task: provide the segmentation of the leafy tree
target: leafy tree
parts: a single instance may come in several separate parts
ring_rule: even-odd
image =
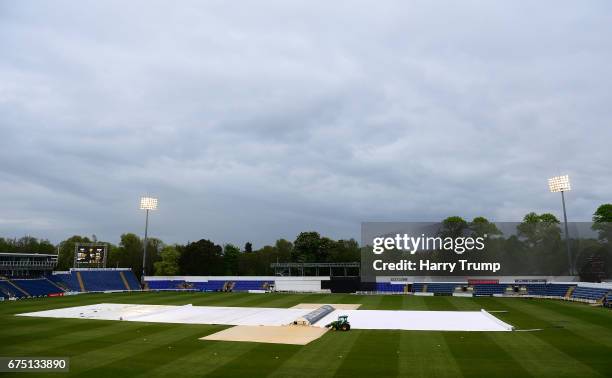
[[[462,217],[456,216],[451,216],[443,220],[441,226],[440,233],[442,237],[448,237],[455,238],[463,236],[464,232],[468,229],[468,223]]]
[[[542,242],[547,238],[556,237],[560,237],[559,221],[553,214],[546,213],[539,215],[534,212],[532,212],[525,215],[522,222],[517,227],[518,235],[526,239],[528,243],[533,246]]]
[[[161,251],[165,246],[163,242],[159,238],[149,237],[147,240],[147,246],[146,267],[147,274],[153,274],[154,270],[154,264],[162,260],[160,255]]]
[[[57,250],[56,248],[49,240],[43,239],[44,240],[40,240],[38,244],[37,253],[46,254],[57,254]]]
[[[353,239],[346,240],[342,240],[342,239],[335,242],[335,246],[331,254],[330,259],[331,262],[360,262],[361,250],[357,241]]]
[[[593,215],[593,222],[598,223],[604,223],[608,222],[608,223],[612,222],[612,204],[601,204],[597,209]]]
[[[501,235],[502,233],[497,227],[494,223],[489,222],[488,218],[482,217],[475,217],[469,224],[469,228],[473,231],[474,236],[479,237],[484,237],[484,235],[492,236],[495,235]]]
[[[59,249],[58,264],[56,269],[61,271],[68,270],[74,266],[74,261],[75,245],[78,243],[87,243],[91,242],[89,238],[83,236],[75,235],[59,243]]]
[[[284,239],[280,239],[276,241],[275,245],[277,256],[279,262],[287,262],[291,261],[291,256],[293,249],[293,245],[291,242]]]
[[[246,242],[248,243],[245,243],[244,249],[245,253],[252,253],[253,251],[252,247],[252,243],[250,242]]]
[[[12,253],[12,246],[8,240],[2,237],[0,237],[0,252],[7,253]]]
[[[160,255],[161,260],[154,263],[155,271],[155,275],[168,275],[166,276],[178,275],[180,271],[179,268],[179,263],[180,253],[178,249],[173,245],[169,245],[162,248]]]
[[[9,253],[30,253],[53,254],[57,254],[56,247],[52,243],[45,239],[39,239],[27,235],[18,239],[10,239],[0,238],[0,252]]]
[[[540,271],[547,269],[550,275],[566,274],[568,264],[564,249],[561,242],[561,231],[559,227],[559,221],[554,215],[547,213],[539,215],[533,212],[524,215],[523,222],[517,226],[518,236],[524,240],[528,248],[527,255],[528,265],[535,268],[538,267]]]
[[[597,209],[593,215],[592,219],[594,223],[592,226],[592,229],[598,231],[599,235],[599,239],[608,242],[612,242],[612,204],[601,204]]]
[[[185,275],[222,275],[224,270],[223,261],[223,254],[222,247],[208,240],[202,239],[198,241],[190,243],[181,248],[181,254],[179,260],[180,271]]]
[[[140,278],[142,271],[143,243],[139,236],[133,233],[126,233],[121,235],[119,246],[116,248],[112,248],[107,265],[127,268],[131,268],[135,275]],[[148,275],[152,273],[152,270],[147,270]]]
[[[312,231],[310,232],[303,232],[299,234],[294,242],[293,254],[292,259],[295,262],[312,262],[316,261],[319,255],[319,251],[322,241],[319,233]]]
[[[239,257],[241,253],[240,248],[232,244],[226,244],[224,248],[223,256],[224,268],[226,275],[237,275],[239,266]]]

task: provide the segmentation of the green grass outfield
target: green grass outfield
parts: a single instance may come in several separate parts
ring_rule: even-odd
[[[67,356],[71,358],[70,374],[40,374],[46,376],[110,377],[180,377],[201,376],[246,377],[378,377],[385,376],[512,377],[516,378],[529,376],[570,377],[612,376],[612,310],[559,301],[504,298],[417,297],[413,296],[369,296],[325,294],[151,293],[91,294],[0,303],[0,356]],[[353,330],[349,332],[330,332],[306,346],[212,341],[199,341],[199,337],[222,330],[226,326],[165,324],[72,319],[53,319],[18,317],[13,314],[104,302],[147,304],[289,307],[302,302],[362,303],[361,309],[424,310],[506,310],[495,315],[519,329],[543,328],[540,332],[444,332]],[[36,373],[18,373],[13,376],[34,377]]]

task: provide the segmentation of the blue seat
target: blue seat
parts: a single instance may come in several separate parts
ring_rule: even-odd
[[[376,291],[383,292],[399,293],[404,292],[404,289],[405,285],[403,284],[393,284],[389,282],[377,282],[376,285]]]
[[[435,293],[440,294],[452,294],[458,284],[456,283],[428,283],[427,286],[427,292]]]
[[[474,295],[479,296],[491,296],[494,294],[504,294],[508,285],[506,284],[474,284]]]
[[[32,296],[45,296],[50,294],[54,294],[63,293],[64,291],[60,289],[47,280],[48,279],[41,278],[37,279],[17,279],[11,280],[21,288],[27,292]]]
[[[610,289],[600,288],[594,288],[577,286],[570,297],[574,298],[583,299],[598,301],[603,299],[610,291]]]
[[[4,298],[8,298],[12,297],[19,298],[27,297],[26,295],[17,289],[15,287],[5,280],[0,280],[0,293]]]
[[[273,283],[272,281],[258,280],[241,280],[239,281],[234,281],[234,286],[232,290],[235,291],[261,290],[265,289],[265,288]]]

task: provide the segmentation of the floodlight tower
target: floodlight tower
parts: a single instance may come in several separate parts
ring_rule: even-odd
[[[141,197],[140,202],[140,210],[146,210],[145,234],[144,239],[144,246],[143,259],[142,274],[141,281],[144,287],[145,272],[146,266],[146,258],[148,239],[148,227],[149,211],[157,210],[158,203],[158,199],[153,197],[148,197],[144,196],[146,197]]]
[[[556,176],[549,179],[548,181],[550,192],[561,192],[564,219],[565,237],[569,268],[569,274],[572,275],[573,271],[570,248],[567,219],[565,201],[564,196],[564,192],[571,190],[570,181],[568,175],[564,175],[560,176]]]

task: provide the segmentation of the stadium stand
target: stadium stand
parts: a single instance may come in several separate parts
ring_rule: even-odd
[[[76,278],[76,274],[74,277],[70,272],[55,272],[48,278],[52,281],[58,285],[64,287],[69,291],[80,291],[80,287]]]
[[[115,271],[81,271],[76,273],[81,276],[85,290],[90,291],[122,290],[128,290],[121,279],[119,272]]]
[[[152,290],[175,290],[184,289],[187,281],[181,280],[164,280],[162,281],[148,281],[148,288]]]
[[[528,284],[522,285],[527,288],[527,291],[529,295],[538,295],[545,296],[547,291],[547,284],[543,283],[539,283],[537,284]]]
[[[17,279],[11,280],[21,288],[27,292],[31,296],[46,296],[52,294],[57,294],[65,292],[45,278],[40,278],[38,279]]]
[[[404,285],[400,284],[392,284],[388,282],[377,282],[376,285],[376,291],[382,292],[399,293],[405,292],[404,291]]]
[[[140,290],[141,288],[140,282],[138,280],[132,271],[127,272],[123,271],[119,273],[124,277],[126,282],[129,289],[130,290]]]
[[[474,295],[479,296],[491,296],[494,294],[505,294],[508,284],[474,284]]]
[[[455,283],[426,283],[426,291],[432,293],[436,294],[451,295],[455,291],[455,287],[459,284]],[[413,292],[418,292],[422,290],[418,290],[419,285],[414,283],[413,288]]]
[[[19,298],[28,297],[24,293],[20,291],[6,280],[0,280],[0,295],[7,299],[12,297]]]
[[[566,284],[547,284],[546,287],[546,296],[563,297],[565,297],[567,293],[570,288],[574,288],[575,286],[576,285]]]
[[[273,283],[272,281],[251,280],[247,281],[236,281],[231,291],[236,291],[241,292],[239,291],[260,290],[264,290]]]
[[[148,280],[147,285],[150,290],[195,290],[205,292],[230,291],[243,292],[251,290],[267,290],[274,285],[274,281],[268,280],[214,280],[200,281],[172,280]]]
[[[48,278],[59,286],[65,287],[69,290],[78,292],[89,291],[97,292],[98,291],[120,291],[139,290],[140,288],[138,281],[132,271],[128,269],[101,269],[73,270],[69,272],[56,272]]]
[[[610,289],[602,288],[594,288],[581,286],[577,286],[571,295],[572,298],[576,298],[595,301],[603,301],[604,297],[612,291]]]
[[[460,292],[472,293],[477,296],[509,295],[522,294],[541,296],[564,298],[583,298],[586,293],[591,293],[587,290],[581,290],[575,295],[570,295],[577,286],[576,284],[536,283],[519,284],[511,283],[483,283],[470,285],[464,282],[430,282],[426,283],[420,282],[414,282],[411,288],[411,293],[432,293],[435,295],[449,295]],[[375,291],[382,293],[398,293],[405,292],[406,285],[394,284],[387,282],[376,282]],[[591,297],[598,297],[593,300],[603,300],[603,296],[608,292],[604,289],[600,289],[592,294],[588,299],[594,299]],[[512,289],[516,287],[516,292]],[[464,289],[460,290],[462,286]]]
[[[194,288],[200,291],[206,292],[217,291],[223,291],[227,281],[223,280],[208,280],[210,281],[202,282],[194,282],[193,284]]]

